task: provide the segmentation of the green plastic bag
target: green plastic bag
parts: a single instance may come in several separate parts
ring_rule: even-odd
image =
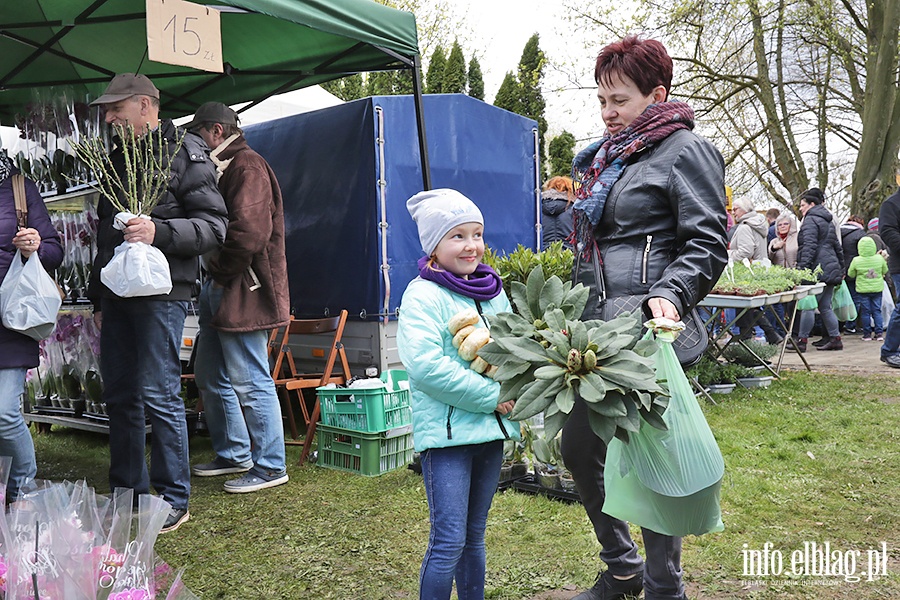
[[[636,524],[662,534],[681,537],[690,534],[698,535],[724,530],[719,503],[721,482],[724,472],[724,459],[672,347],[674,336],[671,332],[661,332],[655,337],[660,346],[656,356],[657,379],[667,381],[670,393],[670,403],[662,418],[668,426],[668,431],[659,430],[642,421],[639,431],[631,434],[627,444],[615,438],[609,442],[604,475],[606,494],[603,512],[616,518]]]
[[[832,300],[832,307],[839,321],[855,321],[857,318],[857,312],[847,285],[846,281],[842,281],[840,285],[835,289]]]
[[[814,295],[808,295],[800,299],[797,303],[797,310],[816,310],[818,307],[818,296]]]

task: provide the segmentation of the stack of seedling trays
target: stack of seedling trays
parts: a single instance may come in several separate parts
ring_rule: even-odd
[[[391,370],[381,374],[387,388],[317,388],[322,418],[316,429],[318,442],[318,457],[317,464],[323,467],[352,472],[367,476],[376,476],[405,466],[413,459],[412,415],[407,375],[403,370]]]

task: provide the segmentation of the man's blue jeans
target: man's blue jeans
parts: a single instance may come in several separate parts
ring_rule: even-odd
[[[486,560],[484,537],[488,512],[498,485],[503,443],[499,441],[427,450],[421,456],[423,476],[429,508],[431,528],[428,545],[420,570],[420,600],[449,600],[454,579],[459,600],[483,600]]]
[[[892,313],[885,332],[884,342],[881,348],[881,357],[885,357],[893,355],[900,355],[900,302],[898,300]],[[900,297],[900,274],[891,274],[897,293],[899,299]]]
[[[285,454],[284,435],[279,403],[274,384],[269,372],[267,355],[268,331],[236,332],[223,332],[212,327],[210,323],[221,302],[223,289],[209,281],[203,285],[199,299],[199,322],[200,328],[195,364],[196,381],[202,397],[206,419],[213,447],[218,456],[238,465],[248,467],[255,465],[256,469],[268,473],[279,473],[285,471]]]
[[[184,403],[181,394],[181,375],[180,352],[184,322],[187,314],[187,303],[183,301],[168,301],[137,298],[103,298],[102,303],[101,350],[100,363],[110,427],[110,488],[132,488],[136,494],[150,493],[150,485],[174,508],[187,510],[190,491],[189,451]],[[145,456],[145,420],[148,416],[152,429],[149,478]]]
[[[26,372],[26,368],[0,368],[0,456],[8,456],[12,459],[7,487],[7,501],[15,500],[21,487],[36,475],[36,465],[33,441],[21,411],[20,404],[24,388]]]

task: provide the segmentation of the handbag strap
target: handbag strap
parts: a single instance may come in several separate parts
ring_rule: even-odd
[[[27,203],[25,194],[24,177],[22,174],[16,174],[11,176],[16,212],[17,224],[19,228],[27,228]]]

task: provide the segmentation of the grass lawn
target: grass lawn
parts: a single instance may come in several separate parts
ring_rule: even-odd
[[[894,377],[793,373],[768,389],[718,396],[719,405],[703,407],[725,457],[726,473],[721,496],[725,532],[685,539],[683,561],[689,598],[754,599],[796,598],[835,599],[900,599],[900,382]],[[221,491],[223,478],[194,478],[190,521],[172,534],[161,536],[156,551],[174,567],[185,567],[187,586],[203,599],[359,599],[416,598],[419,563],[428,538],[428,513],[421,477],[406,469],[371,478],[312,466],[295,467],[300,448],[289,447],[289,484],[255,494],[231,495]],[[582,507],[508,490],[497,495],[488,523],[488,599],[569,598],[593,582],[598,566],[598,546]],[[100,492],[108,492],[106,476],[109,454],[105,436],[55,427],[50,434],[35,435],[40,477],[55,480],[84,478]],[[832,554],[829,570],[852,570],[862,581],[846,583],[844,575],[790,575],[792,552],[827,543]],[[782,575],[744,575],[745,550],[763,550],[768,542],[771,565],[782,555]],[[868,582],[868,551],[880,549],[883,542],[887,550],[887,575]],[[208,438],[196,436],[191,439],[192,462],[204,462],[214,457]]]

